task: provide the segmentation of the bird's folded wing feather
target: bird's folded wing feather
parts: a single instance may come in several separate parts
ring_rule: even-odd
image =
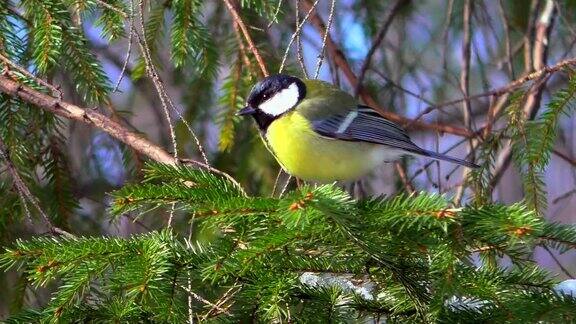
[[[341,114],[336,114],[312,121],[313,129],[319,134],[323,136],[335,139],[360,142],[366,142],[384,145],[392,148],[404,150],[405,152],[429,157],[434,159],[443,160],[473,168],[480,167],[471,162],[420,148],[410,140],[405,130],[396,124],[384,118],[371,108],[366,106],[358,106],[357,109]]]
[[[413,143],[408,136],[405,130],[398,125],[384,118],[371,108],[366,106],[358,106],[358,108],[350,111],[346,114],[341,114],[333,115],[324,119],[313,121],[313,128],[319,134],[331,138],[349,141],[369,142],[389,146],[394,148],[403,149],[416,154],[422,154],[426,152]]]

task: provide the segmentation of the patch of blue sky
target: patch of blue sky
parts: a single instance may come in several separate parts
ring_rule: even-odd
[[[118,142],[111,138],[108,134],[101,132],[94,134],[88,150],[90,158],[91,156],[89,165],[93,174],[106,180],[110,184],[116,187],[122,186],[126,178],[126,172],[124,167],[122,154]]]
[[[432,88],[435,83],[433,81],[427,74],[422,71],[414,71],[414,73],[406,73],[400,82],[402,87],[429,100],[434,101]],[[399,111],[409,118],[413,118],[420,114],[420,112],[428,106],[423,100],[414,96],[404,93],[406,106],[403,112],[400,108]]]
[[[368,52],[372,42],[367,38],[363,27],[356,17],[353,15],[348,13],[338,17],[340,21],[340,33],[342,36],[342,45],[348,58],[352,60],[362,60]]]
[[[26,46],[16,46],[15,47],[16,43],[24,45],[28,38],[28,33],[29,31],[25,22],[21,19],[17,19],[13,16],[9,15],[7,21],[8,28],[12,30],[14,37],[13,42],[6,42],[7,50],[6,52],[13,55],[18,60],[26,54],[27,48]],[[34,71],[34,67],[28,67],[29,71]]]
[[[96,25],[95,20],[93,16],[90,16],[84,21],[83,26],[84,32],[89,41],[94,44],[98,46],[105,46],[109,45],[109,41],[103,37],[103,31],[102,27]]]
[[[107,39],[103,37],[103,31],[101,27],[94,24],[94,20],[88,20],[83,24],[86,37],[87,37],[89,42],[99,47],[105,47],[110,45],[110,43]],[[107,60],[100,58],[102,62],[103,67],[104,71],[113,84],[111,85],[115,85],[120,75],[121,69],[120,67]],[[124,76],[120,84],[119,88],[120,92],[127,92],[131,90],[132,84],[129,77]],[[121,56],[123,60],[125,56],[124,52]]]
[[[431,20],[427,17],[422,15],[416,15],[411,19],[415,20],[407,23],[406,25],[408,30],[407,33],[409,36],[410,42],[409,44],[417,51],[425,50],[426,46],[432,41],[432,30],[433,28]]]
[[[322,39],[317,33],[313,27],[308,25],[305,25],[302,30],[303,35],[306,35],[306,37],[302,37],[302,48],[304,63],[306,67],[309,77],[313,79],[316,68],[318,60],[318,48],[316,46],[305,40],[307,38],[315,44],[321,45]],[[318,78],[325,81],[331,81],[331,77],[327,60],[324,59]],[[292,49],[292,54],[295,58],[297,55],[296,51],[297,49],[296,44],[293,44]],[[325,58],[327,54],[325,50]]]

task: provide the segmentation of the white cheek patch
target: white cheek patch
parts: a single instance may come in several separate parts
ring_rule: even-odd
[[[299,91],[298,87],[296,83],[292,83],[289,87],[280,91],[273,96],[264,102],[260,104],[259,109],[268,114],[274,116],[278,116],[284,113],[292,108],[297,104],[299,96]]]

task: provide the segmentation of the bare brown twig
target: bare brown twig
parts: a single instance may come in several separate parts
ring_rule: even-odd
[[[267,77],[269,74],[263,59],[258,49],[255,45],[249,33],[247,28],[242,19],[239,15],[235,6],[231,2],[230,0],[223,0],[233,19],[235,24],[239,26],[242,32],[250,50],[253,54],[257,61],[261,71],[264,77]]]
[[[553,149],[552,152],[557,156],[571,165],[571,166],[576,167],[576,161],[567,154],[557,149]]]
[[[334,16],[335,10],[336,0],[332,0],[331,3],[330,12],[326,29],[327,29],[327,31],[324,35],[322,43],[321,48],[318,55],[318,60],[314,76],[314,79],[318,79],[320,71],[322,64],[324,60],[324,55],[326,44],[327,37],[330,31],[332,24]]]
[[[538,79],[550,74],[555,73],[570,65],[576,65],[576,58],[571,58],[559,62],[551,66],[544,66],[538,70],[527,74],[511,82],[504,86],[482,93],[445,102],[435,105],[429,106],[420,113],[414,120],[417,120],[437,109],[450,106],[453,106],[468,100],[469,101],[485,97],[494,96],[499,96],[510,93],[530,81]]]
[[[471,44],[472,24],[471,20],[473,8],[472,0],[465,0],[463,11],[463,27],[462,62],[462,66],[460,76],[460,89],[464,97],[468,98],[469,94],[470,72]],[[467,128],[472,130],[472,113],[470,101],[469,99],[462,101],[462,112],[464,119],[464,123]],[[459,187],[455,195],[454,201],[455,205],[459,205],[464,194],[466,179],[468,178],[469,168],[464,168],[462,176],[463,181],[463,185]],[[472,155],[472,162],[474,161],[473,154],[475,145],[472,138],[469,138],[468,153]]]
[[[180,284],[178,284],[178,287],[191,296],[195,299],[205,304],[214,308],[220,312],[229,315],[231,315],[227,310],[209,301],[198,294],[191,290],[187,287]]]
[[[297,57],[300,66],[303,74],[305,78],[309,78],[307,70],[304,61],[302,45],[301,29],[299,16],[299,12],[300,0],[296,0],[295,25],[296,27],[294,35],[296,35]],[[290,48],[290,44],[286,49],[285,56],[286,58],[288,52]]]
[[[122,81],[127,68],[132,51],[132,44],[134,36],[134,27],[133,0],[130,0],[130,14],[127,18],[129,21],[128,32],[129,30],[128,40],[128,44],[126,53],[120,73],[114,87],[113,88],[112,93],[117,92]]]
[[[38,91],[23,85],[5,76],[0,76],[0,91],[9,95],[20,99],[35,106],[60,116],[94,126],[104,131],[113,137],[132,147],[138,152],[151,158],[156,161],[169,164],[176,164],[176,159],[165,151],[165,150],[141,136],[127,130],[124,126],[93,110],[88,108],[83,108]]]
[[[158,73],[156,68],[153,63],[150,48],[147,42],[144,25],[144,4],[143,0],[140,0],[139,6],[140,24],[140,29],[142,33],[142,36],[135,32],[144,59],[146,64],[146,70],[155,87],[156,90],[161,101],[166,120],[168,124],[174,151],[174,157],[178,159],[178,150],[175,132],[168,109],[169,108],[176,113],[180,121],[183,123],[194,140],[200,154],[205,164],[209,164],[205,151],[198,137],[190,125],[182,115],[173,102],[167,92],[163,82]]]
[[[359,73],[357,83],[354,90],[354,95],[357,96],[362,86],[363,81],[367,71],[369,69],[372,58],[376,51],[380,46],[386,35],[394,19],[401,9],[409,4],[411,0],[396,0],[391,6],[386,15],[383,19],[384,22],[373,41],[372,40],[372,45],[367,53]]]
[[[9,58],[5,56],[0,53],[0,61],[4,62],[7,66],[16,70],[32,80],[33,80],[40,85],[45,87],[61,98],[62,94],[60,90],[55,87],[42,79],[35,76],[23,67],[10,60]]]
[[[304,25],[310,17],[312,13],[315,9],[319,1],[320,0],[315,0],[315,2],[311,5],[306,14],[301,22],[297,23],[294,33],[290,39],[285,51],[280,65],[279,72],[280,73],[282,72],[285,66],[289,51],[291,46],[294,41],[301,42],[299,39],[301,36],[301,31]],[[301,53],[298,53],[298,58],[305,75],[307,79],[308,77]],[[297,10],[301,9],[301,0],[297,0],[296,5]],[[296,45],[301,47],[300,42]],[[301,48],[296,50],[301,52]]]
[[[538,71],[528,75],[532,75],[540,71],[546,71],[550,69],[545,66],[549,44],[549,35],[551,31],[556,11],[552,0],[547,0],[542,11],[537,19],[535,36],[533,50],[533,54],[529,60],[526,57],[526,62],[530,64],[525,66],[525,72],[536,70]],[[523,107],[525,119],[533,119],[539,109],[541,98],[549,73],[539,73],[533,78],[537,80],[527,92]],[[512,153],[510,142],[502,150],[495,168],[491,182],[491,187],[494,188],[497,184],[510,164]],[[572,65],[576,59],[572,59]]]
[[[108,9],[116,12],[122,15],[124,18],[128,18],[129,16],[129,15],[119,8],[116,7],[102,0],[95,0],[97,3]]]
[[[365,103],[375,109],[383,116],[390,120],[404,125],[408,125],[412,128],[430,130],[467,137],[475,136],[475,134],[469,130],[464,128],[437,123],[426,123],[409,119],[392,112],[387,111],[377,103],[377,102],[369,93],[360,88],[359,95]],[[328,34],[326,45],[329,55],[335,63],[345,75],[349,83],[354,87],[358,85],[358,80],[356,76],[343,53]],[[326,32],[325,24],[315,11],[311,11],[310,21],[323,37]],[[306,12],[314,8],[311,0],[301,0],[301,10]]]
[[[406,190],[409,194],[411,194],[415,192],[415,190],[410,180],[407,176],[405,170],[400,163],[401,162],[395,162],[394,164],[400,178]]]
[[[550,256],[564,274],[570,278],[572,278],[573,280],[574,277],[564,266],[560,261],[549,247],[545,245],[541,245],[541,246]]]
[[[498,3],[499,14],[502,22],[504,34],[505,42],[505,51],[506,57],[505,61],[508,69],[508,72],[511,78],[514,78],[513,59],[511,47],[511,43],[509,25],[508,18],[505,11],[504,7],[503,0],[499,0]]]
[[[25,201],[29,201],[36,209],[50,232],[61,235],[64,235],[69,237],[73,237],[73,235],[53,225],[50,219],[41,207],[37,199],[30,191],[28,187],[18,172],[11,159],[7,147],[0,137],[0,160],[3,160],[11,176],[16,189],[19,194],[26,212],[30,213]]]

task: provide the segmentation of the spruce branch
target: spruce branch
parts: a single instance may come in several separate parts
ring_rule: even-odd
[[[233,19],[235,25],[239,27],[247,43],[250,50],[256,59],[260,68],[261,73],[266,78],[269,74],[263,59],[259,50],[255,45],[245,24],[243,20],[240,16],[238,12],[237,7],[229,0],[223,0],[225,4]]]
[[[138,152],[151,158],[156,161],[169,164],[176,164],[176,159],[160,147],[139,135],[128,130],[120,124],[97,112],[90,108],[83,108],[67,102],[33,89],[18,82],[6,76],[0,76],[0,91],[12,97],[18,98],[37,107],[60,116],[78,121],[82,123],[96,127],[100,129],[129,146],[134,148]]]
[[[12,162],[9,155],[8,149],[3,141],[0,137],[0,156],[4,162],[12,178],[17,191],[21,197],[23,204],[27,210],[26,201],[29,201],[35,208],[41,216],[42,220],[44,221],[50,232],[60,235],[71,236],[73,235],[53,225],[49,217],[44,211],[40,205],[37,199],[30,191],[28,187],[18,172],[18,171]]]
[[[565,59],[553,65],[547,65],[536,71],[524,75],[501,87],[489,91],[444,102],[426,107],[425,109],[416,116],[415,120],[421,119],[424,116],[438,109],[447,107],[454,106],[465,101],[470,101],[485,97],[493,97],[491,96],[499,97],[505,94],[512,93],[520,88],[528,82],[533,81],[548,75],[559,72],[576,64],[576,58],[568,58],[570,59]]]
[[[409,119],[398,115],[385,109],[364,89],[360,89],[359,96],[366,104],[375,109],[383,116],[393,121],[403,125],[410,125],[410,128],[430,130],[453,134],[465,137],[471,137],[475,134],[468,129],[437,123],[426,123]],[[351,67],[347,59],[340,48],[336,44],[330,35],[328,35],[326,43],[327,50],[330,57],[334,62],[343,72],[351,86],[355,88],[358,84],[358,79]],[[312,10],[314,7],[311,0],[302,0],[300,9],[305,13],[311,10],[310,21],[318,31],[322,37],[326,34],[326,26],[321,18],[316,11]]]
[[[35,76],[23,67],[14,62],[0,52],[0,60],[4,62],[8,67],[15,69],[20,73],[21,73],[26,77],[34,81],[40,85],[52,91],[52,94],[60,98],[62,97],[61,91],[47,82],[42,79]],[[9,71],[5,71],[2,73],[6,75]]]
[[[362,85],[366,73],[370,67],[371,62],[374,55],[376,51],[380,46],[386,35],[394,19],[399,13],[402,9],[410,4],[410,0],[397,0],[390,5],[390,9],[386,11],[386,16],[382,19],[383,23],[373,41],[371,46],[368,51],[360,69],[360,72],[358,76],[357,84],[355,88],[354,93],[356,95],[358,94]],[[324,38],[329,34],[326,31]]]

